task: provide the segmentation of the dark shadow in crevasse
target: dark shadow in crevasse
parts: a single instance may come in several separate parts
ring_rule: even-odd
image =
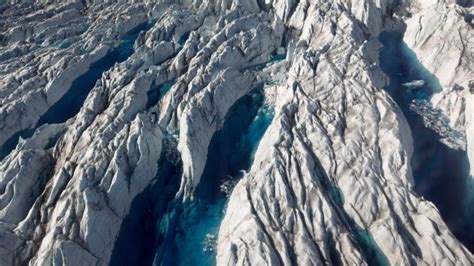
[[[0,149],[0,160],[7,156],[17,146],[20,137],[24,139],[31,137],[37,128],[44,124],[49,124],[62,123],[75,116],[80,110],[89,93],[94,87],[98,79],[102,78],[102,74],[108,70],[116,64],[124,61],[132,55],[134,43],[140,32],[149,30],[154,25],[155,21],[152,21],[141,24],[130,31],[123,36],[119,45],[113,49],[102,58],[92,64],[86,72],[74,80],[66,93],[42,115],[34,127],[30,129],[21,130],[8,139]]]
[[[409,107],[416,100],[429,100],[434,93],[440,91],[441,87],[436,77],[429,73],[418,60],[415,53],[409,49],[403,40],[403,32],[385,32],[379,35],[379,39],[384,46],[380,52],[381,69],[390,77],[390,84],[385,89],[400,107],[410,126],[413,139],[414,150],[411,162],[415,183],[415,191],[419,194],[435,204],[452,233],[472,252],[474,251],[474,230],[473,225],[469,220],[466,210],[466,188],[469,181],[469,164],[466,152],[452,149],[440,142],[440,136],[434,131],[424,125],[423,118]],[[423,85],[413,88],[402,84],[423,80]]]
[[[165,223],[161,222],[158,227],[162,230],[159,246],[155,260],[154,265],[215,265],[215,244],[220,224],[223,218],[228,193],[232,190],[233,186],[242,176],[244,171],[249,169],[253,161],[253,156],[260,140],[273,119],[273,112],[264,103],[264,98],[261,85],[250,93],[244,96],[235,103],[229,111],[222,128],[215,133],[208,148],[208,154],[205,168],[195,194],[193,201],[182,203],[173,203]]]
[[[145,190],[135,197],[131,205],[130,210],[123,222],[112,254],[110,265],[114,266],[123,265],[152,265],[155,253],[157,242],[156,236],[158,233],[156,223],[162,219],[174,198],[179,188],[182,171],[182,167],[173,139],[165,138],[164,141],[163,150],[158,163],[158,173],[150,185]]]

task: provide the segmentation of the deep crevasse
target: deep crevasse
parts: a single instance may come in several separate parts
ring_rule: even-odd
[[[87,265],[133,263],[151,264],[154,257],[165,264],[189,260],[222,264],[310,264],[327,263],[347,265],[371,263],[414,264],[471,263],[473,257],[450,231],[454,231],[441,206],[441,217],[435,206],[417,194],[420,188],[416,165],[410,165],[411,147],[419,143],[415,137],[413,142],[404,115],[383,88],[388,84],[382,69],[377,65],[380,46],[376,36],[385,28],[394,28],[407,19],[405,8],[415,17],[430,8],[426,6],[399,6],[391,1],[367,1],[364,5],[344,0],[337,3],[325,2],[187,1],[176,3],[139,1],[132,3],[81,2],[22,5],[3,9],[2,26],[16,21],[21,26],[9,28],[2,37],[2,106],[8,106],[8,115],[0,108],[1,139],[32,124],[38,113],[44,113],[47,100],[61,95],[63,76],[80,73],[74,66],[87,66],[89,56],[98,56],[118,42],[123,33],[153,18],[160,19],[134,42],[134,55],[111,68],[88,94],[78,113],[66,123],[44,127],[12,151],[0,164],[1,220],[0,232],[9,243],[0,249],[2,264],[24,263],[40,264],[52,261],[58,264],[73,264],[78,257]],[[271,116],[261,115],[249,97],[249,90],[259,83],[265,83],[265,106],[274,113],[263,138],[255,143]],[[88,28],[82,35],[84,39],[62,47],[49,47],[71,37],[72,28]],[[240,121],[232,117],[234,106],[247,102],[241,110],[250,125],[239,125]],[[224,181],[224,190],[230,194],[228,200],[220,190],[221,180],[228,172],[240,178],[235,187],[232,179]],[[442,198],[432,198],[439,205],[456,205]],[[123,254],[129,245],[128,240],[137,242],[130,254]],[[237,135],[247,128],[249,138],[243,140]],[[449,18],[457,18],[458,13],[448,13]],[[459,73],[470,70],[461,65]],[[240,154],[238,143],[246,147]],[[414,168],[416,183],[411,178]]]

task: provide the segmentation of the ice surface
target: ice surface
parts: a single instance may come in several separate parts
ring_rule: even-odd
[[[416,112],[420,108],[412,108],[421,101],[430,99],[433,93],[438,91],[439,85],[434,77],[416,60],[416,56],[410,50],[403,41],[401,32],[385,32],[380,35],[379,39],[384,45],[380,53],[381,68],[389,75],[390,83],[386,89],[401,108],[410,126],[414,144],[414,151],[412,159],[412,165],[415,182],[415,189],[420,195],[433,202],[438,208],[451,230],[467,247],[474,248],[474,227],[470,222],[463,204],[468,198],[466,187],[469,181],[469,164],[466,152],[462,150],[455,150],[442,143],[442,137],[432,129],[426,126],[420,111]],[[403,87],[406,83],[421,80],[425,82],[418,88],[409,91]],[[440,115],[431,118],[440,121]]]

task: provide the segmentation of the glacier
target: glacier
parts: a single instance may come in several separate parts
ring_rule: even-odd
[[[472,265],[474,261],[474,104],[474,60],[472,51],[474,6],[467,0],[299,0],[138,0],[130,1],[86,0],[9,0],[0,2],[0,230],[0,265]]]

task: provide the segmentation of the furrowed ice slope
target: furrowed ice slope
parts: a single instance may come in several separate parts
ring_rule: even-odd
[[[409,9],[412,17],[406,21],[407,26],[405,40],[408,46],[413,49],[424,66],[438,78],[443,89],[432,97],[431,102],[434,107],[440,110],[449,118],[450,126],[465,133],[467,142],[466,148],[470,163],[470,172],[471,180],[467,182],[467,192],[471,200],[467,204],[467,209],[474,218],[474,109],[474,54],[472,50],[472,44],[474,40],[473,26],[474,8],[471,1],[450,1],[413,1]]]
[[[40,130],[30,139],[22,143],[2,161],[3,206],[3,222],[2,233],[11,245],[2,250],[4,263],[57,264],[74,262],[80,258],[88,264],[107,264],[122,222],[134,197],[146,187],[156,175],[158,161],[161,151],[161,135],[176,129],[176,115],[184,112],[183,117],[207,120],[215,131],[223,121],[223,117],[230,105],[247,92],[254,78],[251,73],[240,72],[239,69],[264,62],[276,48],[272,31],[258,15],[236,13],[230,16],[230,24],[222,19],[219,27],[215,26],[216,19],[209,16],[209,2],[199,6],[199,12],[177,6],[162,4],[164,8],[148,20],[160,17],[154,28],[137,39],[134,54],[124,62],[105,72],[91,92],[79,114],[64,125],[68,129],[51,151],[46,141],[59,132],[60,128],[42,127],[52,131],[48,136],[38,136]],[[171,89],[172,101],[179,100],[178,104],[158,105],[146,110],[147,91],[171,79],[179,79]],[[204,25],[199,33],[192,33],[183,45],[178,42],[182,36],[203,24],[206,16],[212,21]],[[268,45],[258,45],[257,30],[261,30],[261,36],[268,36]],[[191,153],[199,156],[198,141],[192,150],[185,146],[182,154]],[[185,166],[203,168],[203,164],[198,161],[185,160]],[[240,18],[244,25],[261,24],[258,28],[244,27],[233,21]],[[203,146],[207,147],[212,132],[200,137],[208,137]],[[247,84],[238,84],[235,79],[246,78]],[[204,116],[205,112],[215,112],[216,117]],[[203,46],[202,40],[208,43],[197,53],[197,46]],[[39,182],[23,184],[25,178]],[[189,132],[185,140],[194,134],[185,128],[182,132]],[[163,115],[158,125],[157,112]],[[33,189],[33,195],[21,191]],[[170,97],[164,97],[163,101],[169,101]],[[45,174],[45,169],[52,172]]]
[[[325,263],[351,265],[366,264],[419,264],[436,265],[462,263],[472,264],[472,255],[464,247],[451,248],[457,241],[449,231],[432,204],[417,197],[413,191],[409,164],[412,146],[409,128],[400,111],[384,92],[379,90],[382,75],[377,65],[377,42],[343,5],[313,3],[298,5],[288,23],[301,23],[300,40],[309,46],[296,51],[288,76],[288,83],[279,87],[277,115],[259,147],[253,167],[232,193],[226,215],[221,225],[218,243],[218,264],[312,264]],[[319,23],[310,29],[305,29],[315,17]],[[318,14],[313,14],[314,6],[318,6]],[[373,29],[372,25],[367,21],[367,26]]]
[[[0,162],[0,264],[61,265],[82,262],[87,265],[109,265],[116,239],[134,198],[159,177],[158,161],[167,148],[163,141],[165,137],[177,138],[183,172],[175,199],[181,202],[191,202],[206,164],[208,147],[214,134],[222,125],[231,106],[262,81],[276,115],[259,145],[252,168],[239,182],[231,194],[217,241],[217,264],[224,264],[411,264],[472,264],[473,256],[449,231],[434,205],[414,194],[410,161],[412,140],[409,127],[398,107],[382,89],[388,82],[378,65],[378,33],[397,26],[391,14],[402,8],[393,1],[274,1],[231,0],[225,1],[118,1],[73,1],[63,4],[33,3],[2,7],[1,26],[8,29],[1,35],[0,60],[1,81],[0,144],[20,131],[35,127],[42,116],[70,90],[72,82],[95,62],[120,45],[120,39],[136,26],[155,21],[154,26],[137,35],[131,55],[103,72],[77,114],[63,123],[40,126],[32,136],[21,142]],[[266,65],[281,45],[288,51],[285,61]],[[156,100],[150,100],[152,92],[163,85],[171,88]],[[453,80],[466,81],[463,76]]]
[[[474,57],[469,45],[474,39],[472,28],[472,20],[474,9],[466,4],[462,4],[466,7],[452,3],[455,1],[443,1],[439,3],[432,1],[424,1],[420,2],[414,1],[409,8],[411,16],[406,22],[407,26],[405,40],[407,44],[416,54],[425,67],[438,78],[443,90],[433,96],[432,102],[435,107],[441,109],[450,119],[450,125],[454,128],[465,130],[469,135],[466,140],[472,141],[473,137],[470,133],[471,118],[467,109],[472,110],[471,104],[474,93],[474,85],[473,81],[474,71],[472,64]]]
[[[97,5],[85,12],[80,12],[86,8],[81,1],[71,1],[63,4],[40,4],[29,6],[30,4],[15,4],[15,8],[9,8],[3,11],[1,24],[8,29],[2,34],[2,52],[0,69],[2,76],[2,83],[0,115],[0,146],[18,131],[34,127],[42,115],[65,94],[72,82],[86,72],[92,64],[105,56],[119,40],[119,36],[145,21],[154,10],[153,5],[140,4],[131,6],[118,4],[110,5]]]

